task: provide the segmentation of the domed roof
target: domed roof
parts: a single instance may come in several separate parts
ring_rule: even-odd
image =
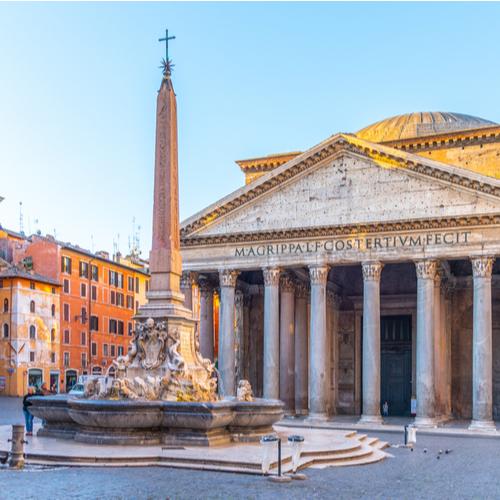
[[[497,125],[495,122],[464,114],[443,112],[416,112],[396,116],[377,122],[362,129],[355,133],[357,137],[373,142],[382,142],[412,138],[465,130],[487,127]]]

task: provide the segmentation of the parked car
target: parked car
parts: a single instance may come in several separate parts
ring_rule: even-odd
[[[76,383],[71,389],[68,394],[71,396],[76,397],[83,397],[84,393],[84,385],[81,383]]]

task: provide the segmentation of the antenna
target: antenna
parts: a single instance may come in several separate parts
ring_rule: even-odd
[[[19,203],[19,227],[20,233],[24,234],[23,213],[23,209],[22,206],[23,204],[21,200]]]
[[[92,233],[91,235],[91,250],[93,254],[94,252],[94,238]]]

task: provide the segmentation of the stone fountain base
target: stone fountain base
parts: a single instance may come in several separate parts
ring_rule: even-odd
[[[284,404],[277,400],[254,399],[250,402],[243,402],[236,399],[202,403],[196,402],[143,401],[131,400],[88,400],[59,395],[55,396],[33,397],[30,410],[33,415],[44,420],[45,424],[37,433],[42,436],[72,439],[78,442],[91,444],[128,445],[141,445],[164,444],[170,446],[210,446],[227,444],[233,441],[257,442],[263,434],[272,433],[272,425],[282,419]]]

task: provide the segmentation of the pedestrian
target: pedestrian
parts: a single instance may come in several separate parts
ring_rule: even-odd
[[[389,415],[389,405],[387,401],[384,401],[382,408],[382,413],[384,417],[390,416]]]
[[[49,390],[46,382],[43,382],[41,388],[41,392],[43,396],[46,396],[51,394],[50,390]]]
[[[33,415],[30,413],[28,408],[32,405],[32,403],[29,398],[35,394],[34,388],[30,386],[26,394],[23,399],[23,413],[25,418],[26,430],[26,436],[33,436]]]

